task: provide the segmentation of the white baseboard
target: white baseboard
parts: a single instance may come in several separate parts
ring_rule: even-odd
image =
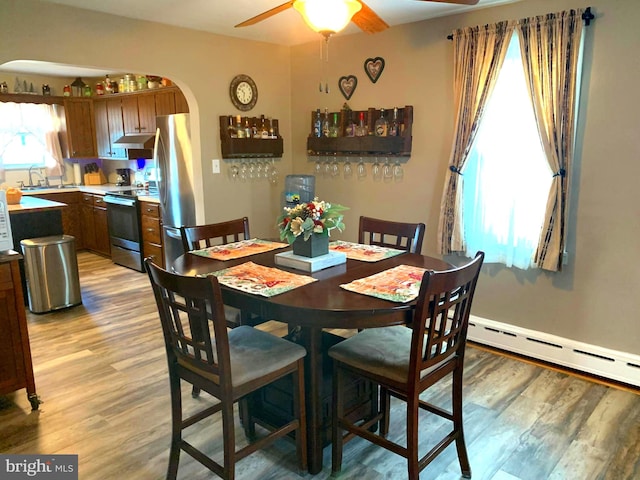
[[[537,331],[522,328],[478,317],[471,315],[468,333],[468,339],[478,343],[487,345],[588,373],[640,387],[640,356],[633,354],[608,349]]]

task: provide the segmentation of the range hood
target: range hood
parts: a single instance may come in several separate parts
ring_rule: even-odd
[[[128,134],[121,137],[114,142],[117,147],[128,149],[153,149],[154,147],[155,135],[149,134]]]

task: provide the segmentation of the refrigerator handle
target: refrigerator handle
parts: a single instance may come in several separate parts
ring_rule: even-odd
[[[165,180],[162,176],[164,170],[164,165],[161,165],[161,162],[164,162],[164,155],[160,155],[160,148],[164,149],[164,145],[161,137],[160,128],[157,128],[155,137],[154,146],[154,152],[153,156],[155,165],[156,173],[155,177],[158,183],[158,189],[161,205],[165,206],[166,202],[166,188],[167,188]]]

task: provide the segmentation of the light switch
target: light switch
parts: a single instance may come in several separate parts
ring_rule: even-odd
[[[212,173],[215,174],[220,174],[220,160],[218,159],[212,159]]]

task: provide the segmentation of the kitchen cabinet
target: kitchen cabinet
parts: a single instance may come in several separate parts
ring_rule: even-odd
[[[372,156],[407,157],[411,155],[412,139],[413,106],[407,106],[398,109],[399,128],[400,136],[380,136],[370,135],[355,137],[344,136],[348,118],[347,111],[336,112],[338,116],[340,137],[316,137],[311,134],[307,140],[307,151],[309,156],[323,156],[330,155],[345,156],[349,155]],[[363,111],[368,132],[373,132],[375,122],[380,116],[380,111],[370,107],[368,110]],[[314,124],[316,117],[315,110],[311,115],[311,122],[310,131],[314,132]],[[352,111],[352,118],[357,124],[360,112]],[[385,109],[387,113],[387,121],[392,121],[388,114],[393,113],[393,109]],[[329,112],[329,119],[333,118],[334,112]]]
[[[63,149],[67,151],[68,158],[95,158],[97,154],[93,108],[93,103],[91,98],[65,98],[64,103],[66,127],[65,134],[62,139],[64,144]]]
[[[127,95],[122,97],[122,110],[125,134],[154,134],[156,129],[155,120],[156,115],[155,96],[152,94],[146,94],[135,94]]]
[[[3,333],[0,337],[0,396],[26,387],[28,399],[33,410],[37,410],[40,402],[35,390],[35,382],[32,363],[23,295],[21,278],[18,261],[22,256],[16,252],[10,250],[0,254],[0,329]]]
[[[84,242],[85,248],[109,257],[111,256],[106,206],[103,195],[99,195],[87,193],[82,193],[80,212],[81,225],[83,230]]]
[[[116,147],[115,141],[124,135],[124,127],[122,113],[122,106],[120,98],[105,97],[94,99],[94,112],[97,152],[97,157],[107,159],[127,159],[126,149]]]
[[[186,99],[180,90],[176,88],[167,88],[163,89],[160,89],[154,92],[155,100],[156,115],[169,115],[179,113],[188,113],[189,111]]]
[[[142,247],[143,253],[143,258],[153,257],[155,263],[164,268],[163,239],[162,223],[159,204],[157,203],[140,201],[141,223],[141,227],[143,243]]]
[[[62,192],[58,193],[50,193],[30,195],[33,197],[49,200],[66,204],[66,208],[61,209],[62,224],[63,234],[70,235],[75,238],[75,249],[78,250],[85,248],[83,236],[83,229],[81,223],[81,214],[82,194],[79,192]]]

